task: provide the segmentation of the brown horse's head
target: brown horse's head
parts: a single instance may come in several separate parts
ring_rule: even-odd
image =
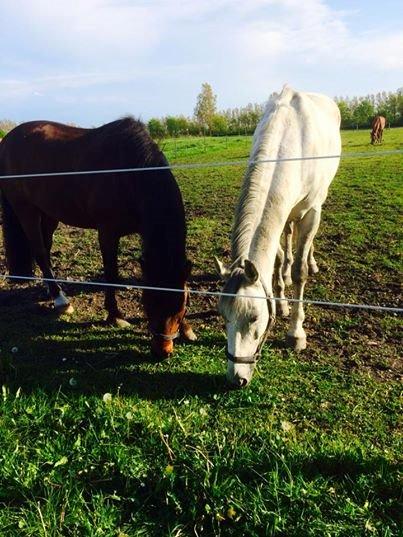
[[[144,308],[148,319],[149,329],[152,335],[151,349],[154,354],[161,358],[166,358],[173,352],[174,346],[174,340],[179,336],[180,328],[186,312],[186,307],[188,299],[188,295],[185,282],[189,275],[191,267],[190,262],[187,262],[186,269],[182,277],[177,280],[175,284],[154,284],[155,287],[165,287],[183,290],[183,292],[179,292],[144,290],[142,299]]]
[[[152,335],[152,342],[151,344],[152,352],[161,358],[167,358],[173,351],[174,345],[174,341],[179,335],[180,327],[186,312],[187,293],[184,287],[183,293],[144,290],[143,297],[143,303],[146,314],[148,318],[149,328]]]

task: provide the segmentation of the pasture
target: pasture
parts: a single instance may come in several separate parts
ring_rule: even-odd
[[[157,364],[148,353],[149,338],[137,291],[120,291],[122,309],[133,324],[131,329],[112,328],[103,323],[103,290],[75,285],[64,287],[76,310],[71,317],[54,318],[41,284],[15,285],[0,281],[0,351],[2,386],[0,397],[0,536],[185,536],[189,535],[284,536],[398,536],[403,530],[401,472],[401,398],[400,319],[394,314],[308,306],[306,310],[307,351],[297,354],[283,347],[287,323],[279,318],[249,388],[229,392],[225,383],[225,338],[214,297],[193,296],[189,316],[199,339],[195,344],[178,345],[171,360]],[[322,223],[314,245],[320,272],[308,280],[305,298],[398,306],[401,242],[399,213],[402,208],[403,155],[377,156],[380,151],[403,148],[403,129],[386,130],[382,146],[370,146],[368,131],[342,132],[344,152],[369,151],[374,157],[343,159],[323,209]],[[188,219],[188,254],[194,265],[190,288],[220,290],[212,259],[215,254],[228,262],[231,220],[244,170],[242,166],[174,171],[182,191]],[[94,232],[62,227],[56,233],[52,256],[57,277],[100,280],[101,261]],[[161,144],[171,162],[208,162],[248,158],[251,137],[167,140]],[[140,244],[134,236],[121,241],[120,266],[124,282],[139,275]],[[0,259],[0,273],[5,273],[4,258]]]

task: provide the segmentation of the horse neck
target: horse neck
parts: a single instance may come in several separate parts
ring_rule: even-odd
[[[186,260],[184,248],[179,248],[177,244],[173,242],[171,248],[169,245],[170,240],[162,240],[155,241],[151,239],[146,241],[143,236],[143,269],[146,282],[149,285],[164,287],[170,287],[174,288],[178,287],[183,288],[185,283],[185,279],[184,275],[185,271]],[[164,235],[169,239],[169,235]]]
[[[143,231],[142,236],[144,271],[148,283],[153,285],[174,286],[183,286],[186,261],[186,234],[184,210],[179,190],[175,184],[171,192],[164,196],[156,197],[153,207],[146,211],[143,218]]]
[[[240,256],[248,259],[253,262],[258,271],[260,277],[269,289],[271,290],[276,257],[280,244],[281,235],[287,220],[287,215],[288,211],[281,212],[270,207],[263,212],[271,213],[262,216],[262,224],[258,226],[253,236],[249,246],[248,253],[244,256]]]
[[[237,207],[232,235],[232,262],[240,258],[246,258],[253,261],[266,284],[271,288],[271,282],[274,269],[275,259],[283,229],[291,209],[290,204],[282,192],[282,185],[286,186],[287,181],[285,171],[288,167],[286,163],[263,163],[250,165],[246,173]],[[251,161],[257,161],[282,157],[285,150],[282,143],[286,114],[283,109],[276,113],[276,117],[269,119],[264,117],[257,129],[251,155]]]

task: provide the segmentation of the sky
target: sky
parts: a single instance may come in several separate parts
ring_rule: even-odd
[[[131,114],[146,121],[152,117],[183,114],[191,117],[202,82],[210,82],[216,95],[219,109],[244,106],[250,102],[263,103],[273,91],[279,91],[286,82],[297,90],[325,93],[330,96],[363,95],[380,91],[395,91],[403,85],[403,1],[397,0],[232,0],[72,0],[0,0],[1,47],[0,52],[0,119],[7,118],[19,122],[37,119],[48,119],[91,127]]]

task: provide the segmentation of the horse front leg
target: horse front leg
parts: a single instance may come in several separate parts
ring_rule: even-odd
[[[316,261],[314,257],[314,247],[313,242],[309,251],[308,259],[308,263],[309,275],[313,275],[319,272],[319,269]]]
[[[287,344],[295,350],[299,351],[306,348],[306,334],[302,324],[305,318],[302,300],[303,300],[304,289],[308,276],[308,257],[315,236],[319,226],[321,213],[320,209],[312,209],[308,211],[300,222],[298,222],[298,236],[296,254],[292,269],[292,277],[294,285],[294,297],[295,301],[292,307],[290,327],[286,340]]]
[[[197,337],[193,330],[191,325],[188,320],[184,316],[180,324],[179,331],[180,331],[180,335],[183,341],[190,342],[196,341]],[[186,291],[187,294],[186,299],[186,306],[189,307],[190,305],[190,294]]]
[[[181,338],[185,341],[192,342],[197,340],[197,337],[192,328],[192,327],[188,321],[184,318],[181,323],[180,326],[180,332]]]
[[[283,277],[283,267],[285,255],[281,245],[279,245],[276,256],[274,270],[274,289],[276,297],[280,299],[277,303],[279,307],[281,316],[284,317],[289,317],[289,305],[284,293],[285,289],[285,283]]]
[[[289,286],[292,284],[291,271],[293,261],[292,244],[293,238],[294,222],[287,222],[284,228],[285,246],[285,255],[283,264],[282,269],[282,274],[285,286]]]
[[[98,236],[103,262],[105,279],[107,283],[113,284],[118,282],[118,265],[117,261],[119,242],[119,236],[104,230],[98,230]],[[113,287],[105,287],[105,301],[104,305],[108,315],[106,320],[108,324],[111,324],[116,326],[125,328],[131,326],[129,322],[124,319],[118,307],[116,299],[116,289]]]

